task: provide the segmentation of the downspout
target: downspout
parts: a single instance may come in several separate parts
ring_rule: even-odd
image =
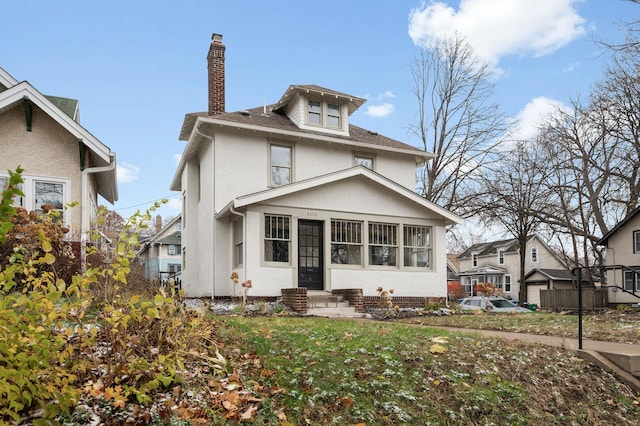
[[[196,126],[194,130],[196,134],[205,139],[207,139],[211,142],[212,148],[212,156],[213,172],[214,176],[212,188],[212,203],[213,221],[211,229],[211,240],[213,243],[213,272],[211,294],[211,300],[215,301],[216,264],[216,247],[217,245],[215,237],[216,213],[215,209],[216,201],[215,192],[216,182],[215,175],[216,171],[215,156],[215,140],[213,136],[206,135],[199,131],[199,125]],[[204,189],[200,186],[202,180],[200,176],[201,174],[201,170],[199,170],[199,181],[198,183],[200,192]],[[198,123],[202,125],[202,122]]]
[[[81,248],[80,246],[81,263],[84,267],[86,260],[86,247],[89,228],[89,220],[90,222],[88,203],[89,205],[88,180],[90,174],[106,172],[115,170],[116,164],[115,153],[110,153],[110,163],[108,166],[85,168],[82,172],[81,195],[82,199],[81,212]]]
[[[247,279],[247,270],[246,247],[246,234],[247,236],[246,229],[247,225],[246,220],[246,214],[238,212],[232,207],[230,207],[230,212],[233,214],[241,217],[243,222],[243,254],[242,252],[243,258],[242,268],[243,272],[243,280],[246,281]]]

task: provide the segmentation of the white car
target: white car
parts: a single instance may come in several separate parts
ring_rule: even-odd
[[[483,296],[471,296],[463,299],[460,303],[460,310],[484,310],[497,313],[509,312],[520,313],[529,313],[533,311],[516,305],[507,299],[497,296],[491,296],[487,297]]]

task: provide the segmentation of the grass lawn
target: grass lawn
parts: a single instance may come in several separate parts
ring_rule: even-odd
[[[238,409],[229,394],[244,392],[244,399],[253,398],[249,409],[244,404],[245,424],[303,425],[307,424],[372,425],[398,424],[443,425],[575,425],[638,424],[640,417],[640,402],[634,392],[606,372],[582,361],[573,352],[557,348],[484,338],[477,335],[450,334],[436,328],[391,322],[359,321],[298,317],[270,317],[214,316],[219,341],[229,350],[230,364],[236,373],[233,385],[223,398],[231,398],[232,403],[222,404],[227,410]],[[521,317],[553,327],[552,315],[536,314]],[[489,321],[511,322],[512,327],[528,327],[512,314],[505,319],[487,315]],[[223,408],[215,416],[225,416]]]
[[[569,337],[578,338],[578,316],[574,314],[567,314],[538,311],[527,314],[504,314],[500,315],[481,312],[473,313],[457,314],[446,316],[424,315],[394,320],[402,322],[432,326],[440,326],[495,330],[513,332]],[[587,339],[625,343],[640,344],[640,313],[636,311],[605,310],[598,313],[586,313],[583,317],[583,338]]]

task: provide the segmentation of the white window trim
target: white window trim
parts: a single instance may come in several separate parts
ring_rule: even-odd
[[[512,290],[512,283],[511,276],[510,274],[506,274],[505,276],[504,274],[504,290],[502,290],[506,293],[510,293]],[[509,282],[507,284],[507,277]],[[507,286],[508,284],[508,288],[507,290]]]
[[[36,211],[35,190],[35,186],[36,182],[63,184],[63,198],[62,202],[63,206],[61,210],[63,211],[63,224],[68,227],[71,222],[71,210],[65,209],[71,202],[71,197],[72,187],[70,179],[36,175],[22,174],[23,182],[20,187],[24,194],[24,197],[19,197],[15,200],[20,202],[14,206],[24,208],[28,211]],[[8,179],[9,175],[4,173],[0,173],[0,177]]]
[[[414,224],[404,223],[401,227],[402,232],[401,237],[401,252],[400,254],[402,262],[401,264],[402,268],[407,270],[424,271],[432,271],[433,269],[434,258],[433,255],[434,250],[433,247],[433,240],[434,232],[432,226],[424,225],[418,225]],[[424,228],[428,230],[429,236],[429,244],[425,246],[420,246],[408,245],[406,241],[404,241],[405,233],[405,227]],[[426,249],[428,253],[428,266],[409,266],[405,265],[404,252],[406,248],[417,248]]]
[[[636,230],[638,231],[633,231],[633,253],[640,253],[640,230]]]
[[[294,251],[295,247],[294,245],[295,235],[297,238],[297,231],[293,232],[297,228],[297,224],[291,215],[276,213],[263,213],[261,219],[261,264],[265,266],[274,267],[286,267],[290,268],[293,264],[293,259],[295,255]],[[288,256],[288,262],[282,262],[266,260],[265,243],[267,239],[265,231],[266,217],[283,217],[289,219],[289,237],[287,241],[289,245]]]
[[[319,127],[339,131],[343,131],[345,128],[345,108],[340,102],[329,102],[324,100],[311,97],[305,99],[304,104],[305,108],[304,115],[304,121],[305,125],[313,127]],[[320,103],[320,123],[314,123],[309,120],[310,108],[309,102],[316,102]],[[337,127],[328,125],[329,110],[328,105],[338,105],[339,114],[338,118],[339,124]]]
[[[403,260],[401,250],[402,246],[401,224],[382,221],[377,221],[374,220],[366,222],[366,237],[367,235],[366,244],[367,251],[366,252],[366,264],[368,268],[374,269],[378,268],[385,269],[398,269],[402,268]],[[370,236],[370,225],[380,225],[392,227],[395,229],[395,244],[385,243],[387,244],[379,243],[372,243]],[[395,250],[395,265],[380,265],[371,263],[372,246],[385,247]]]
[[[268,174],[267,181],[269,187],[278,187],[288,185],[286,184],[277,184],[273,183],[272,177],[272,169],[274,165],[272,159],[272,147],[278,147],[285,148],[289,149],[290,155],[289,180],[289,184],[294,182],[294,157],[294,149],[293,145],[285,143],[275,142],[270,142],[268,146]]]
[[[504,250],[499,250],[498,256],[499,260],[499,262],[498,263],[502,265],[505,263],[504,254]]]
[[[538,263],[539,261],[539,257],[538,248],[536,247],[531,247],[531,252],[530,250],[531,256],[531,262],[534,263]]]
[[[370,159],[371,161],[371,166],[370,170],[376,170],[376,156],[372,154],[363,153],[355,152],[353,155],[353,166],[361,166],[367,168],[366,166],[359,164],[357,164],[357,160],[360,159]]]
[[[351,219],[344,219],[332,218],[330,221],[330,228],[328,240],[330,245],[329,252],[330,253],[328,266],[342,268],[362,268],[368,252],[365,245],[365,232],[367,225],[367,223],[361,220]],[[333,228],[335,222],[342,222],[349,224],[358,223],[360,226],[360,243],[341,241],[334,241]],[[333,245],[341,244],[356,247],[360,247],[360,263],[333,263],[333,257],[332,255]]]

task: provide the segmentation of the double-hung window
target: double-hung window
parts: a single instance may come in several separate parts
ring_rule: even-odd
[[[278,145],[271,145],[270,150],[270,160],[271,164],[270,171],[270,182],[272,186],[278,186],[290,184],[292,180],[292,149],[290,146]]]
[[[504,255],[504,251],[502,250],[500,250],[499,253],[499,264],[501,264],[501,265],[505,263]]]
[[[375,223],[371,222],[368,226],[369,246],[369,265],[397,266],[398,237],[396,224],[382,223]]]
[[[624,271],[624,289],[628,291],[640,291],[640,279],[639,275],[631,271]]]
[[[633,234],[633,252],[636,253],[640,253],[640,231],[634,231]]]
[[[317,126],[321,126],[329,128],[338,129],[342,129],[342,108],[340,104],[324,102],[322,101],[309,99],[307,106],[307,124]]]
[[[538,261],[538,251],[537,247],[532,247],[531,250],[531,262],[533,263],[537,263]]]
[[[288,263],[290,260],[290,247],[291,243],[290,232],[290,217],[278,215],[265,215],[264,259],[266,262],[277,262]]]
[[[504,276],[504,292],[511,292],[511,275],[508,275],[508,274]]]
[[[322,125],[322,102],[319,101],[309,100],[308,105],[308,122],[311,124]]]
[[[180,255],[181,253],[181,246],[179,245],[170,244],[169,246],[168,244],[168,255]]]
[[[431,227],[422,226],[404,225],[403,230],[404,244],[403,249],[404,267],[412,267],[429,268],[431,265],[430,261],[432,248],[431,247]]]
[[[362,260],[361,256],[362,250],[362,222],[357,221],[337,220],[331,220],[331,260],[332,264],[339,264],[362,265]]]
[[[477,267],[478,265],[478,258],[477,254],[473,254],[472,257],[472,263],[473,267]]]

